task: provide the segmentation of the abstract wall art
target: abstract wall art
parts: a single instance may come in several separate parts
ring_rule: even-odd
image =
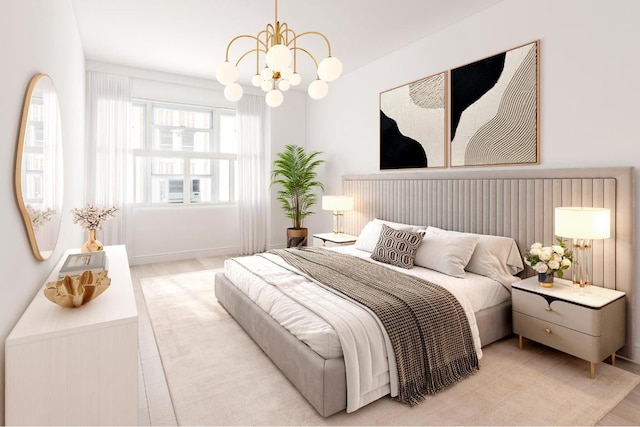
[[[449,152],[451,167],[526,164],[539,164],[539,63],[538,59],[539,40],[499,54],[450,70],[450,126],[449,133],[450,141]]]
[[[446,98],[447,74],[442,72],[384,92],[380,93],[380,169],[423,168],[441,168],[446,167],[446,119]]]

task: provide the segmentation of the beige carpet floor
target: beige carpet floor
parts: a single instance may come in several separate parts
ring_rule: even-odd
[[[385,397],[351,414],[342,413],[326,418],[320,417],[243,330],[216,301],[214,293],[214,270],[197,272],[142,279],[141,283],[165,372],[178,423],[182,425],[593,425],[627,395],[640,381],[640,376],[603,363],[597,365],[597,377],[591,381],[588,376],[588,363],[529,341],[525,342],[525,350],[519,350],[514,337],[487,346],[478,372],[443,392],[429,397],[416,407],[411,408]]]

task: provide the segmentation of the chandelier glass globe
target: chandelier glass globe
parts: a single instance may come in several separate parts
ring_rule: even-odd
[[[227,85],[236,81],[238,77],[238,71],[236,66],[230,62],[226,61],[226,62],[221,63],[218,67],[216,71],[216,77],[219,82],[224,85]]]
[[[283,101],[284,98],[282,92],[276,89],[273,89],[266,94],[265,100],[267,104],[271,107],[277,107],[281,105]]]
[[[237,83],[231,83],[226,86],[224,90],[224,95],[227,100],[231,102],[237,102],[242,98],[243,94],[243,90],[241,86]]]
[[[330,82],[335,80],[341,75],[343,67],[341,61],[334,57],[328,57],[322,60],[318,66],[318,77],[326,82]]]
[[[308,89],[308,93],[311,98],[317,100],[324,98],[328,92],[328,86],[326,82],[318,79],[314,81],[309,85]]]
[[[267,52],[266,57],[266,62],[268,67],[272,69],[277,71],[282,70],[286,68],[290,65],[292,58],[291,52],[289,48],[281,44],[273,45]]]

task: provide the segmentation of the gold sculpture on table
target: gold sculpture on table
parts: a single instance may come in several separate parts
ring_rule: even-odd
[[[105,270],[95,273],[87,269],[80,275],[75,277],[67,276],[60,280],[47,283],[44,292],[45,296],[51,301],[63,307],[72,308],[81,306],[96,298],[100,295],[109,287],[111,280],[107,275],[109,270]]]

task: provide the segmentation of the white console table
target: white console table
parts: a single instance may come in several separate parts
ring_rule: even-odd
[[[7,338],[5,344],[5,421],[7,425],[137,425],[138,401],[138,316],[125,245],[105,247],[111,284],[105,292],[94,300],[79,308],[63,308],[48,300],[43,293],[44,286],[37,294]],[[58,272],[68,254],[80,250],[70,250],[65,253],[47,281],[56,280]]]

